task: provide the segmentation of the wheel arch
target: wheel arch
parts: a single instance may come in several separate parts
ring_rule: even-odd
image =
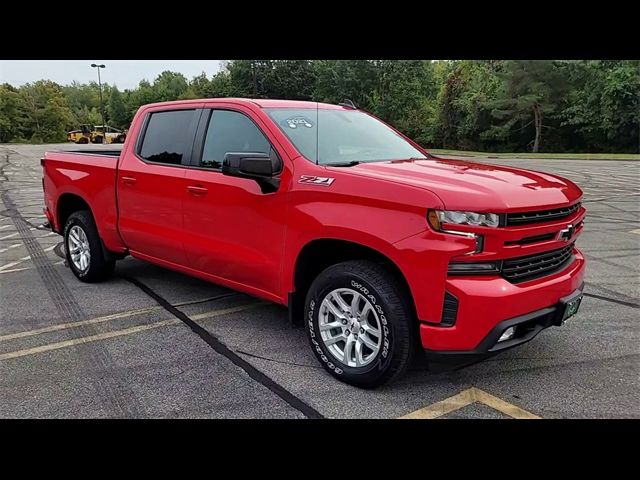
[[[82,196],[75,193],[66,192],[60,195],[57,202],[56,209],[56,216],[59,228],[59,233],[64,232],[64,227],[70,215],[77,211],[86,210],[96,219],[89,204]]]
[[[415,305],[411,290],[404,274],[395,262],[387,255],[376,248],[352,241],[335,238],[322,238],[313,240],[304,245],[298,254],[295,262],[289,295],[289,307],[290,321],[297,324],[303,316],[302,312],[307,291],[314,279],[324,270],[332,265],[351,260],[368,260],[381,265],[397,279],[402,287],[415,318],[417,318]]]

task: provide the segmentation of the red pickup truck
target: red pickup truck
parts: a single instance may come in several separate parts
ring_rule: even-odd
[[[312,350],[322,365],[335,377],[360,387],[373,387],[401,376],[420,347],[438,358],[479,359],[531,340],[545,327],[560,325],[577,311],[582,296],[585,259],[574,243],[583,228],[582,192],[573,182],[550,174],[435,157],[390,126],[353,106],[293,101],[224,98],[170,102],[142,106],[136,114],[121,152],[47,152],[43,160],[45,212],[54,231],[63,234],[68,264],[77,278],[88,283],[103,280],[113,272],[115,261],[127,255],[288,306],[292,320],[303,321]]]

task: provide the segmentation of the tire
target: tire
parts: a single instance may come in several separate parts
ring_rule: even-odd
[[[77,143],[82,144],[88,144],[88,139],[84,137],[82,138],[80,138]]]
[[[70,215],[65,225],[64,232],[64,241],[67,264],[75,276],[82,282],[93,283],[102,281],[110,277],[115,267],[115,259],[105,258],[105,253],[93,217],[89,211],[79,211]],[[72,253],[73,250],[82,252],[79,257]],[[88,251],[88,258],[85,256]]]
[[[407,294],[396,278],[383,267],[370,261],[359,260],[340,263],[328,268],[318,275],[309,289],[305,304],[305,329],[314,354],[328,372],[341,381],[363,388],[374,388],[398,378],[406,371],[413,357],[416,343],[413,330],[414,320]],[[340,305],[350,304],[359,295],[356,309],[341,309]],[[335,303],[336,295],[340,295],[344,303]],[[377,323],[379,335],[374,334]],[[348,340],[352,347],[346,346]],[[373,348],[374,344],[378,347],[377,351]]]
[[[103,140],[103,137],[101,136],[97,136],[92,139],[92,143],[97,144],[102,144]]]

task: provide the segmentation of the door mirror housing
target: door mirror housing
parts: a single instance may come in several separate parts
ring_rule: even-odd
[[[264,193],[269,193],[277,190],[280,184],[279,179],[274,177],[281,169],[281,161],[272,148],[270,154],[263,153],[241,152],[227,152],[223,160],[222,173],[225,175],[242,178],[252,179],[258,182]]]

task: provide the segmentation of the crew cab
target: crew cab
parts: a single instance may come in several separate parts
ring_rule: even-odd
[[[46,152],[43,160],[45,212],[53,231],[63,235],[68,266],[79,280],[92,283],[110,277],[116,261],[127,255],[287,306],[293,322],[303,322],[313,353],[328,372],[339,379],[361,387],[375,387],[400,376],[420,349],[437,358],[479,359],[527,342],[548,326],[561,325],[578,310],[582,296],[585,259],[575,245],[585,217],[581,191],[573,182],[548,173],[438,158],[390,126],[351,105],[333,105],[314,102],[225,98],[168,102],[143,106],[138,110],[121,151]]]

